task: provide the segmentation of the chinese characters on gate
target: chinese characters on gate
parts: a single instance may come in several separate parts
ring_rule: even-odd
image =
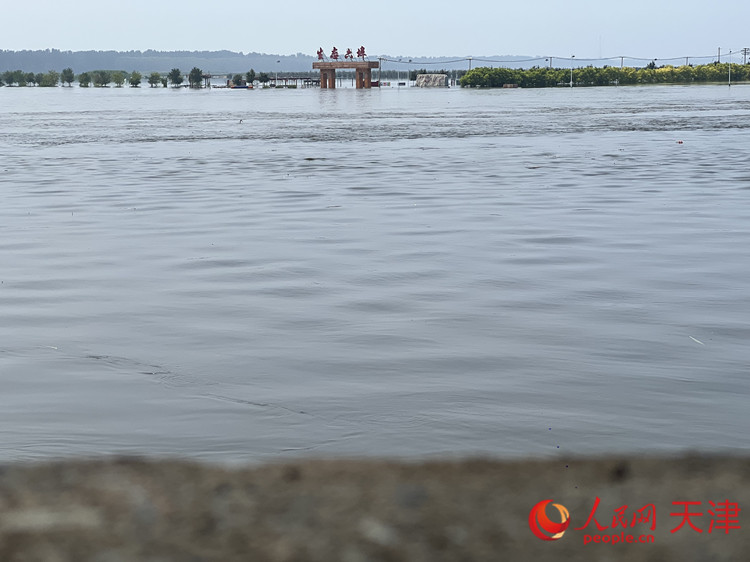
[[[357,51],[356,56],[364,61],[367,55],[366,54],[364,46],[361,46]],[[333,47],[332,51],[329,58],[334,61],[338,61],[340,56],[337,48]],[[354,54],[353,56],[352,51],[349,47],[344,55],[344,59],[352,61],[354,60]],[[325,60],[324,50],[321,46],[317,52],[318,60],[320,61]]]

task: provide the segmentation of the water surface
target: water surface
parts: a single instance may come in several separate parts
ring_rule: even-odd
[[[489,455],[496,456],[749,450],[750,174],[748,167],[750,86],[665,87],[479,91],[401,89],[397,90],[177,91],[160,89],[0,88],[0,461],[117,453],[184,456],[217,461],[260,461],[303,455]]]

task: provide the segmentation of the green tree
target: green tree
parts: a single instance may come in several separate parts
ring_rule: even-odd
[[[704,82],[709,80],[709,65],[699,65],[694,68],[693,75],[695,82]]]
[[[114,71],[112,74],[112,80],[115,84],[115,86],[119,88],[122,87],[125,81],[125,73],[121,71]]]
[[[675,75],[677,80],[684,83],[689,83],[693,81],[693,67],[686,65],[682,65],[676,69]]]
[[[37,77],[35,73],[31,72],[29,72],[24,75],[23,84],[24,85],[26,85],[30,83],[36,85],[37,81]],[[20,82],[19,85],[21,85]]]
[[[39,85],[43,87],[56,87],[60,79],[60,74],[53,70],[51,70],[47,73],[42,75],[40,80]]]
[[[620,70],[620,84],[636,84],[638,79],[638,72],[635,68],[631,67],[625,67]]]
[[[674,83],[680,81],[678,80],[679,74],[675,73],[675,68],[670,65],[666,65],[661,67],[656,70],[655,75],[656,82],[663,83]]]
[[[157,72],[153,72],[149,75],[148,80],[148,82],[150,86],[151,87],[155,87],[160,84],[162,80],[161,75]]]
[[[734,81],[735,77],[739,81],[747,81],[750,77],[750,64],[746,64],[742,65],[738,64],[732,64],[732,76]]]
[[[134,70],[130,75],[129,78],[129,83],[131,87],[139,87],[140,85],[142,80],[142,76],[139,72]]]
[[[17,83],[17,80],[16,71],[12,71],[8,70],[3,73],[2,78],[4,81],[8,86],[12,86],[12,84]]]
[[[162,77],[161,80],[162,86],[165,88],[167,88],[168,85],[168,81],[167,77]]]
[[[619,68],[610,66],[602,69],[602,80],[604,85],[611,85],[618,84],[622,83],[621,72]]]
[[[200,88],[202,84],[203,74],[202,70],[196,67],[193,67],[188,76],[189,80],[189,84],[191,88]]]
[[[240,86],[242,82],[243,79],[241,74],[235,74],[232,78],[232,83],[236,86]]]
[[[706,75],[707,81],[716,82],[722,82],[727,80],[728,72],[728,63],[720,63],[722,64],[717,64],[703,65],[708,68],[706,70]]]
[[[174,68],[169,72],[168,77],[169,81],[171,82],[173,86],[178,86],[182,84],[183,78],[181,72],[178,68]]]
[[[72,68],[67,68],[62,71],[61,75],[61,79],[63,83],[67,83],[69,87],[72,86],[72,82],[75,80],[74,74]]]
[[[577,69],[575,73],[577,76],[577,82],[579,85],[588,86],[603,85],[602,80],[606,77],[602,70],[589,65],[589,66]]]
[[[91,80],[91,76],[88,72],[84,72],[80,74],[79,74],[78,78],[79,86],[82,87],[89,87],[90,84],[92,79]]]
[[[112,80],[112,76],[111,72],[104,70],[98,70],[94,71],[92,76],[93,82],[96,87],[107,87]]]
[[[270,81],[270,78],[268,74],[264,72],[261,72],[258,76],[258,81],[264,84],[265,84]]]
[[[249,85],[250,85],[255,81],[256,75],[255,71],[251,68],[246,74],[246,80]]]

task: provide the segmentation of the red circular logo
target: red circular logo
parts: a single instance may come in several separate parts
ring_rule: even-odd
[[[531,510],[529,517],[529,525],[533,533],[542,540],[551,541],[560,539],[564,534],[570,523],[570,517],[567,508],[560,504],[552,503],[552,506],[556,508],[560,515],[561,523],[555,523],[546,515],[546,506],[552,502],[552,500],[545,500],[536,504]]]

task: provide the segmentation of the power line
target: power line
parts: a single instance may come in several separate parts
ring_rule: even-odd
[[[568,57],[551,55],[518,59],[519,58],[486,58],[468,57],[437,61],[425,61],[393,59],[382,56],[381,60],[397,64],[426,65],[442,65],[466,62],[470,64],[475,61],[496,64],[516,64],[530,62],[539,62],[554,59],[571,62],[576,61],[580,63],[591,63],[613,61],[619,60],[622,67],[625,61],[651,62],[656,61],[662,62],[681,61],[698,60],[702,59],[719,60],[716,54],[710,55],[695,55],[665,58],[647,58],[621,55],[609,57],[586,58],[567,56]],[[745,48],[737,51],[744,55],[743,64],[747,63],[747,58],[750,53],[750,48]]]
[[[435,62],[417,62],[413,61],[413,59],[408,60],[396,59],[392,59],[385,57],[381,57],[380,60],[394,63],[409,64],[412,60],[411,64],[430,65],[447,64],[467,61],[471,59],[469,57],[451,60]],[[478,58],[473,60],[479,60]]]

